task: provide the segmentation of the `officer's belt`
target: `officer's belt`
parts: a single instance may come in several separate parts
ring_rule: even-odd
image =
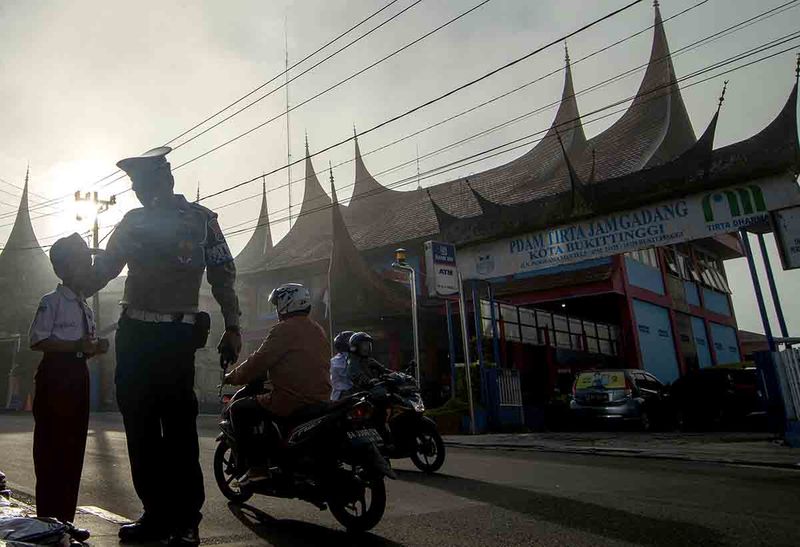
[[[123,315],[131,319],[147,322],[158,323],[178,323],[195,324],[196,313],[162,313],[149,311],[126,307],[123,312]]]

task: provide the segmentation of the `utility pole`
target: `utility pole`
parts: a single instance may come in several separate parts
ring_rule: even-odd
[[[292,211],[292,198],[291,189],[292,183],[291,166],[292,162],[290,138],[290,122],[289,83],[288,72],[289,68],[288,45],[288,15],[285,19],[284,32],[285,30],[285,87],[286,119],[287,156],[287,176],[288,202],[288,220],[289,226],[291,229]]]
[[[99,215],[106,211],[112,206],[116,204],[116,196],[112,195],[108,200],[103,200],[98,197],[98,192],[87,192],[82,196],[80,191],[76,191],[74,195],[76,203],[86,203],[93,207],[91,213],[93,217],[92,236],[92,246],[91,250],[93,254],[99,253]],[[95,323],[98,328],[102,328],[100,316],[100,308],[99,291],[92,296],[92,307]],[[100,385],[103,385],[104,370],[100,367],[99,371],[100,379]],[[77,213],[76,218],[79,222],[84,219],[81,215]]]

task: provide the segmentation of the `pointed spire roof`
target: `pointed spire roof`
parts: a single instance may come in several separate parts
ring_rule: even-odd
[[[375,220],[376,216],[381,216],[384,212],[393,207],[401,206],[408,199],[408,192],[393,190],[385,187],[375,180],[367,168],[362,157],[356,132],[354,126],[354,157],[355,177],[352,196],[346,210],[345,217],[348,225],[356,234],[360,234],[367,226]]]
[[[249,240],[242,250],[237,256],[235,260],[237,268],[241,271],[247,271],[257,267],[262,264],[269,254],[273,246],[267,200],[266,183],[264,179],[262,182],[262,198],[259,216],[255,229]]]
[[[0,331],[26,333],[31,318],[42,295],[53,290],[58,281],[52,270],[48,256],[40,246],[35,234],[30,217],[28,195],[29,190],[30,172],[28,168],[16,218],[8,239],[0,252],[0,292],[6,296],[7,300],[0,311]]]
[[[346,225],[336,194],[332,170],[331,168],[330,183],[332,202],[330,217],[332,240],[328,273],[328,295],[331,331],[337,332],[346,328],[351,328],[361,320],[374,322],[376,312],[385,315],[407,312],[409,306],[408,298],[404,297],[407,289],[395,282],[382,278],[370,268],[355,246]]]
[[[653,36],[648,64],[635,98],[625,113],[609,128],[589,141],[589,148],[596,149],[596,180],[603,180],[662,163],[674,158],[690,148],[697,140],[678,85],[659,5],[655,2]],[[584,159],[584,169],[588,170],[589,157]]]
[[[563,164],[562,154],[556,133],[560,134],[564,145],[571,155],[578,156],[586,149],[586,139],[580,118],[580,113],[576,99],[569,55],[565,53],[565,72],[561,100],[558,109],[549,129],[539,142],[529,151],[518,158],[504,165],[469,176],[471,188],[490,201],[506,203],[530,200],[536,194],[553,192],[553,177]],[[470,216],[478,213],[476,203],[455,206],[453,212],[461,216]],[[461,194],[460,180],[445,184],[452,185],[452,194]],[[450,205],[450,199],[439,203]]]
[[[331,199],[323,189],[317,177],[311,158],[306,134],[305,181],[303,199],[299,214],[285,237],[275,244],[266,261],[266,266],[273,269],[295,266],[324,259],[330,254],[331,236],[330,208],[332,204]]]

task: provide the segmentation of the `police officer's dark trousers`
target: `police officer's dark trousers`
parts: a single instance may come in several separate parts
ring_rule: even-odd
[[[35,421],[33,455],[36,478],[36,499],[37,515],[41,517],[54,517],[64,522],[73,522],[75,515],[87,436],[89,415],[89,377],[85,357],[70,353],[56,353],[46,352],[37,370],[33,411]]]
[[[117,401],[124,420],[133,482],[137,494],[143,504],[145,519],[164,527],[189,527],[199,525],[204,497],[203,479],[199,459],[199,449],[196,422],[198,406],[194,390],[194,350],[192,336],[193,325],[176,322],[146,322],[128,318],[122,315],[116,337],[116,375]]]

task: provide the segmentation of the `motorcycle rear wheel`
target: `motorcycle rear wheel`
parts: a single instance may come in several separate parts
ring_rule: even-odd
[[[431,424],[424,423],[416,433],[415,444],[415,448],[410,457],[415,466],[423,472],[431,474],[439,470],[442,466],[445,460],[445,446],[442,439],[435,426]]]
[[[365,491],[359,500],[331,499],[328,504],[330,510],[335,519],[350,532],[365,532],[375,527],[380,521],[385,511],[386,503],[386,490],[383,476],[372,472],[370,475],[361,477]],[[367,499],[367,490],[369,494],[369,499]]]
[[[252,497],[253,492],[243,488],[234,483],[237,479],[235,466],[233,460],[233,449],[223,438],[218,444],[215,451],[213,461],[213,467],[215,479],[220,490],[227,499],[238,504],[244,503]]]

